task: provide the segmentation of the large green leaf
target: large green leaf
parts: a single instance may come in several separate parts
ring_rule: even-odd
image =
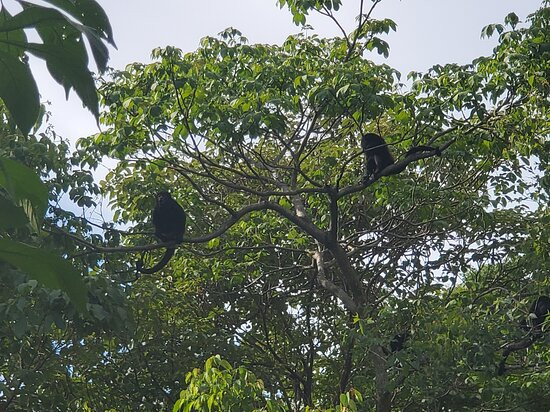
[[[17,200],[29,200],[32,206],[38,226],[40,226],[47,206],[48,196],[48,190],[46,186],[40,179],[33,170],[22,164],[11,159],[0,157],[0,187],[4,188]]]
[[[94,29],[88,27],[83,25],[75,25],[83,33],[84,33],[89,43],[95,61],[100,72],[104,72],[107,66],[107,62],[109,58],[109,54],[108,49],[105,44],[101,39],[96,33]]]
[[[86,36],[99,69],[104,71],[108,58],[108,49],[102,41],[98,30],[93,27],[88,27],[73,21],[57,10],[40,6],[26,2],[20,1],[25,10],[10,18],[5,18],[0,27],[0,33],[29,28],[35,28],[44,44],[35,44],[24,41],[11,41],[10,45],[22,51],[28,51],[45,60],[52,77],[65,88],[66,95],[73,87],[86,107],[98,118],[98,102],[92,75],[88,68],[88,57],[82,37],[83,32]]]
[[[101,38],[108,38],[103,29],[96,27],[97,23],[92,19],[79,19],[85,24],[80,24],[72,20],[57,10],[37,5],[22,1],[19,2],[24,6],[24,10],[0,24],[0,32],[4,32],[26,28],[35,27],[45,44],[53,44],[62,45],[66,48],[70,48],[84,55],[82,59],[87,59],[87,54],[82,41],[81,34],[85,34],[97,65],[100,71],[104,71],[109,57],[108,50]],[[78,16],[82,13],[88,16],[85,11],[80,12],[72,7],[70,11]],[[114,44],[112,40],[112,33],[109,25],[109,41]],[[90,23],[93,25],[86,25]]]
[[[13,22],[17,23],[20,22],[25,24],[25,27],[34,27],[45,44],[52,44],[61,45],[65,48],[78,55],[80,60],[88,61],[87,54],[82,39],[80,28],[67,17],[58,11],[54,9],[43,7],[25,2],[21,2],[24,7],[23,11],[12,18]]]
[[[94,29],[102,38],[106,38],[111,44],[115,45],[113,37],[113,32],[107,16],[101,6],[95,0],[45,0],[45,1],[58,7],[66,12],[75,18],[83,24]]]
[[[33,247],[8,239],[0,239],[0,260],[4,261],[19,269],[34,279],[40,282],[47,287],[64,291],[79,310],[84,311],[86,307],[87,299],[87,291],[79,272],[71,265],[60,257],[53,254],[53,252]]]
[[[102,41],[101,35],[102,31],[92,26],[83,25],[73,21],[57,10],[40,6],[22,1],[20,2],[25,9],[13,17],[6,13],[6,17],[0,21],[0,33],[5,33],[10,35],[16,31],[22,31],[23,28],[35,27],[45,44],[57,44],[71,49],[81,55],[81,59],[87,61],[87,54],[83,43],[81,33],[85,34],[97,64],[100,71],[104,71],[109,56],[107,47]],[[21,40],[16,43],[22,51],[26,45],[26,40]]]
[[[0,97],[3,101],[15,120],[18,126],[23,133],[28,133],[36,121],[39,111],[40,106],[39,95],[37,87],[28,65],[20,60],[18,56],[0,50]]]
[[[11,23],[12,17],[6,9],[3,6],[0,10],[0,50],[9,53],[13,55],[21,56],[23,54],[23,50],[20,47],[12,45],[12,42],[21,43],[25,43],[27,39],[23,29],[21,28],[8,30],[4,29]]]
[[[87,61],[82,60],[78,50],[64,47],[64,45],[50,44],[43,44],[29,43],[27,50],[38,57],[46,60],[48,70],[53,77],[61,84],[65,87],[67,94],[69,90],[68,87],[73,87],[85,106],[93,113],[96,119],[99,115],[98,98],[91,72],[87,69]]]
[[[4,196],[0,195],[0,229],[10,229],[23,226],[28,223],[27,216],[22,208],[15,205],[8,199]]]
[[[35,27],[37,24],[46,23],[53,23],[57,24],[65,22],[70,24],[70,21],[62,14],[56,10],[37,6],[33,4],[21,1],[24,10],[19,13],[12,16],[7,15],[0,23],[0,33],[6,33],[27,28]]]
[[[99,70],[102,72],[106,69],[106,65],[109,57],[107,48],[101,40],[103,38],[116,47],[114,42],[112,29],[106,14],[99,4],[93,0],[45,0],[63,10],[75,18],[84,25],[78,29],[85,34],[90,45],[91,50]]]

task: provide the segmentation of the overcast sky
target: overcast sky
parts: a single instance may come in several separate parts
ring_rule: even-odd
[[[280,9],[273,0],[99,0],[110,19],[118,49],[111,49],[110,67],[121,68],[131,62],[150,62],[150,51],[155,47],[171,45],[187,51],[195,50],[201,38],[208,35],[215,35],[227,27],[236,27],[252,43],[281,44],[288,35],[299,31],[287,9]],[[497,39],[480,39],[480,31],[486,24],[500,23],[509,12],[515,11],[522,20],[540,6],[541,0],[383,0],[373,14],[374,19],[391,18],[398,24],[397,32],[385,38],[390,43],[390,56],[385,62],[405,75],[412,70],[423,71],[435,64],[456,63],[467,63],[478,56],[490,54]],[[51,101],[52,121],[58,134],[71,140],[98,132],[93,115],[85,110],[72,91],[69,101],[65,101],[64,90],[50,78],[44,65],[33,60],[32,64],[43,100]],[[336,15],[348,32],[353,26],[360,0],[343,0],[344,6]],[[320,36],[334,36],[340,34],[333,22],[321,16],[311,16],[309,22]],[[4,0],[4,4],[13,12],[15,0]],[[368,57],[380,63],[385,60],[374,54]]]

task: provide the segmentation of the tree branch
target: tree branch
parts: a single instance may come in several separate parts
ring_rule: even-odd
[[[322,255],[320,251],[314,251],[311,253],[317,267],[317,280],[321,287],[332,293],[335,296],[340,299],[343,305],[352,313],[358,313],[359,309],[351,296],[349,295],[342,289],[329,280],[326,276],[324,262]]]

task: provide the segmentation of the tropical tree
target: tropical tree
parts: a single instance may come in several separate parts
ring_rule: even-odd
[[[66,372],[48,375],[48,382],[67,382],[54,394],[44,381],[37,381],[28,395],[22,386],[16,407],[30,409],[46,401],[84,410],[111,409],[249,410],[492,410],[505,407],[520,411],[549,410],[548,337],[510,355],[507,374],[497,376],[502,347],[526,333],[519,327],[535,294],[549,294],[548,160],[549,10],[545,4],[522,24],[514,14],[483,31],[500,37],[493,54],[466,65],[437,65],[425,73],[410,73],[408,86],[397,71],[367,59],[372,50],[386,55],[390,47],[380,36],[396,28],[394,21],[373,19],[376,1],[368,11],[361,6],[355,30],[332,39],[296,34],[278,46],[252,45],[234,28],[204,39],[197,51],[186,54],[175,48],[153,50],[153,64],[132,64],[103,81],[100,92],[105,131],[80,141],[72,162],[83,168],[95,167],[108,156],[117,163],[99,187],[110,199],[115,221],[105,223],[102,234],[91,233],[88,221],[72,232],[48,221],[48,230],[67,243],[75,265],[87,268],[92,286],[91,319],[71,318],[53,332],[36,331],[46,346],[61,343],[42,365]],[[168,265],[155,275],[139,275],[135,262],[143,255],[156,262],[166,246],[153,240],[150,218],[156,192],[167,189],[188,213],[185,239]],[[360,138],[369,131],[383,136],[397,162],[366,180]],[[338,1],[278,1],[289,8],[298,24],[306,24],[308,13],[318,12],[337,22]],[[88,197],[95,189],[92,184],[78,193]],[[406,153],[421,145],[438,149]]]
[[[49,200],[48,187],[41,181],[53,168],[51,164],[32,164],[37,170],[30,169],[22,157],[20,151],[29,149],[27,142],[21,142],[23,147],[9,147],[7,143],[15,143],[12,133],[27,134],[32,130],[35,135],[43,124],[45,109],[40,104],[39,91],[29,66],[29,54],[44,60],[51,75],[65,89],[67,96],[73,88],[83,103],[97,119],[99,115],[98,98],[93,76],[88,67],[88,54],[84,41],[85,36],[100,73],[105,71],[108,58],[107,42],[114,45],[112,29],[103,9],[93,0],[46,0],[53,8],[20,0],[21,11],[13,15],[2,2],[0,10],[0,111],[2,123],[1,141],[7,145],[0,152],[0,243],[0,263],[25,273],[48,287],[65,291],[81,311],[85,311],[86,291],[78,272],[52,250],[40,250],[41,242],[28,235],[39,235]],[[53,139],[41,133],[40,148],[51,145]],[[34,30],[41,42],[37,43],[27,40],[28,30]],[[14,231],[24,232],[25,236],[14,236]],[[30,150],[36,155],[38,143]],[[60,151],[65,155],[66,147],[62,147]],[[81,197],[78,204],[84,204]]]
[[[410,91],[400,81],[400,74],[386,65],[377,65],[365,58],[370,49],[386,54],[389,46],[378,36],[395,28],[393,21],[372,19],[371,11],[360,10],[356,31],[331,40],[302,35],[292,36],[281,46],[249,45],[239,32],[229,28],[217,38],[205,38],[197,52],[185,54],[172,48],[154,50],[155,63],[130,65],[100,89],[106,109],[102,119],[109,129],[79,143],[84,162],[110,155],[118,164],[102,184],[121,222],[147,222],[154,192],[168,188],[188,212],[188,234],[182,251],[163,274],[206,282],[207,295],[218,302],[220,328],[240,343],[242,353],[251,352],[246,362],[263,378],[272,394],[283,393],[289,408],[332,404],[341,392],[357,385],[369,394],[365,402],[383,412],[398,404],[461,408],[498,401],[473,395],[481,378],[494,374],[499,345],[508,337],[493,333],[494,341],[485,340],[473,370],[460,371],[461,347],[481,345],[473,332],[492,328],[491,324],[473,322],[499,299],[522,299],[546,287],[530,279],[546,276],[548,248],[538,241],[547,213],[548,60],[548,9],[543,8],[529,18],[529,27],[522,27],[513,13],[506,18],[506,25],[487,26],[485,34],[500,33],[500,42],[492,56],[476,59],[472,64],[435,66],[425,74],[412,73]],[[359,140],[367,131],[381,134],[389,144],[398,162],[365,181]],[[134,259],[120,260],[120,253],[160,249],[164,246],[127,236],[124,248],[83,244],[83,248],[104,254],[107,263],[131,272]],[[298,23],[313,9],[335,19],[333,2],[288,2]],[[471,304],[489,292],[494,299],[471,314],[472,321],[462,326],[463,306],[449,313],[435,308],[455,301]],[[388,345],[399,334],[411,335],[410,357],[397,366]],[[457,335],[442,342],[436,360],[426,356],[426,346],[434,336],[444,336],[454,321]],[[497,272],[490,285],[473,282],[475,291],[466,287],[470,272],[487,268]],[[407,150],[420,144],[438,148],[405,156]],[[422,373],[434,361],[438,375],[432,382]],[[407,379],[416,382],[406,398],[400,399]],[[420,382],[429,382],[441,389],[422,388]],[[142,223],[133,226],[137,233],[147,228]]]

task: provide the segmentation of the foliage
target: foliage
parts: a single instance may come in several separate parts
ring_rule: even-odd
[[[187,374],[186,378],[187,388],[180,393],[180,398],[174,405],[174,412],[179,411],[241,411],[245,412],[262,411],[278,411],[283,410],[271,401],[264,401],[262,394],[264,387],[262,381],[257,379],[251,372],[242,367],[234,368],[226,361],[222,360],[219,356],[208,358],[205,364],[204,372],[195,369]]]
[[[305,24],[306,20],[306,14],[307,16],[312,9],[318,12],[322,11],[329,14],[332,10],[336,11],[341,7],[341,0],[326,0],[322,1],[298,0],[279,0],[278,3],[281,8],[287,5],[291,12],[295,23],[298,24]]]
[[[175,403],[173,411],[229,411],[255,412],[266,411],[284,411],[288,410],[280,399],[264,399],[265,389],[263,382],[252,373],[244,367],[233,368],[228,362],[216,355],[206,360],[204,372],[197,368],[187,374],[186,378],[187,388],[181,391],[179,400]],[[357,390],[352,390],[339,396],[340,403],[334,409],[322,410],[326,412],[354,412],[358,410],[355,400],[362,401],[361,395]],[[323,412],[320,410],[306,407],[305,412]]]
[[[249,45],[238,31],[230,28],[216,37],[206,37],[197,51],[186,54],[174,48],[153,50],[154,63],[133,63],[103,81],[100,90],[104,131],[79,141],[76,153],[53,164],[53,153],[27,159],[29,167],[48,172],[51,200],[66,190],[79,205],[91,205],[99,191],[87,171],[110,157],[117,164],[100,184],[101,194],[110,197],[115,221],[96,224],[55,206],[46,217],[47,245],[64,250],[76,267],[89,273],[85,280],[90,290],[89,314],[78,315],[68,301],[12,270],[1,276],[2,294],[0,387],[14,410],[171,410],[310,410],[468,410],[479,409],[548,410],[548,338],[510,356],[507,375],[496,377],[502,346],[525,334],[519,326],[534,296],[549,293],[548,132],[548,8],[542,7],[523,24],[513,15],[483,33],[500,35],[494,53],[466,65],[436,65],[426,73],[410,73],[411,87],[402,84],[400,74],[386,65],[377,65],[367,59],[369,51],[387,52],[387,45],[377,36],[394,28],[393,21],[373,19],[361,9],[355,32],[331,39],[296,34],[280,45]],[[167,267],[152,276],[135,277],[135,262],[143,252],[154,257],[164,251],[153,238],[149,221],[155,192],[168,189],[189,215],[188,233]],[[385,138],[398,162],[365,183],[359,141],[364,132],[377,132]],[[340,2],[282,2],[294,13],[320,12],[332,18]],[[437,145],[443,156],[430,152],[404,156],[410,146]],[[33,145],[18,135],[15,146],[33,154]],[[392,350],[391,343],[399,334],[407,334],[402,350]]]
[[[97,96],[91,72],[87,69],[88,57],[83,38],[83,34],[88,41],[96,63],[100,71],[105,71],[108,55],[108,51],[104,41],[114,44],[111,26],[102,8],[93,0],[80,0],[76,2],[65,0],[45,0],[61,10],[21,1],[22,11],[12,16],[2,4],[0,19],[0,87],[0,96],[11,113],[22,133],[28,133],[38,118],[40,105],[38,90],[24,53],[30,53],[46,61],[48,69],[53,78],[65,88],[67,94],[73,87],[84,104],[97,118],[99,114]],[[43,43],[32,43],[27,40],[25,29],[35,29]]]
[[[83,34],[87,39],[99,70],[103,72],[106,68],[108,52],[105,42],[114,43],[110,24],[102,8],[93,0],[80,0],[76,2],[64,0],[46,0],[61,10],[21,1],[22,11],[12,16],[3,4],[0,10],[0,98],[8,111],[2,110],[1,117],[9,126],[12,120],[25,135],[34,127],[34,133],[40,127],[44,111],[40,109],[39,92],[29,67],[26,53],[30,53],[46,61],[47,68],[54,79],[64,87],[67,94],[73,87],[83,103],[97,118],[99,114],[97,94],[92,74],[88,69],[88,56],[83,39]],[[15,154],[7,149],[0,152],[0,216],[0,260],[17,268],[47,286],[65,291],[81,311],[85,311],[86,295],[85,288],[77,270],[59,257],[38,249],[40,242],[26,238],[35,245],[24,244],[13,239],[15,233],[29,224],[36,235],[40,232],[48,198],[47,188],[30,167],[13,160]],[[35,29],[43,43],[28,42],[25,29]]]
[[[292,35],[282,46],[248,45],[239,32],[230,29],[217,38],[205,38],[199,50],[185,55],[173,48],[153,51],[157,61],[149,65],[133,64],[100,89],[107,109],[102,119],[111,128],[78,144],[82,162],[95,165],[104,155],[117,158],[117,166],[102,184],[122,222],[146,221],[152,192],[168,189],[181,201],[190,219],[188,246],[183,248],[167,273],[200,282],[216,312],[216,326],[238,342],[239,362],[252,366],[270,397],[282,392],[287,408],[328,407],[334,402],[335,381],[341,394],[353,386],[368,394],[366,405],[382,410],[392,397],[395,406],[413,404],[428,408],[468,409],[477,405],[494,406],[509,381],[492,381],[501,343],[514,336],[507,311],[491,311],[491,303],[504,297],[494,292],[505,291],[528,307],[526,296],[546,291],[545,283],[527,284],[526,279],[543,278],[548,269],[547,248],[544,244],[547,195],[544,172],[548,161],[547,62],[538,54],[526,53],[547,24],[545,8],[530,18],[531,26],[503,32],[495,54],[466,65],[435,66],[426,74],[412,73],[413,89],[403,93],[398,72],[357,57],[370,48],[352,38],[324,39]],[[400,161],[394,170],[400,174],[363,184],[358,142],[362,132],[375,131],[383,135]],[[415,338],[406,352],[398,354],[401,367],[390,367],[396,358],[384,352],[393,335],[411,329]],[[415,165],[401,154],[416,144],[438,145],[444,153],[441,159],[427,159]],[[469,273],[475,268],[500,268],[489,283],[475,282],[462,292]],[[466,306],[488,292],[494,299],[465,313]],[[524,392],[507,402],[521,408],[531,396]],[[532,369],[530,382],[546,383],[545,376]],[[441,342],[431,357],[424,355],[432,342]],[[360,331],[354,330],[348,313],[356,313]],[[125,238],[129,245],[142,243],[134,236]],[[468,346],[477,356],[460,353]],[[483,397],[478,396],[480,386],[487,388]],[[521,205],[536,200],[531,209]],[[452,312],[454,298],[461,304]],[[105,256],[112,266],[118,261]]]

